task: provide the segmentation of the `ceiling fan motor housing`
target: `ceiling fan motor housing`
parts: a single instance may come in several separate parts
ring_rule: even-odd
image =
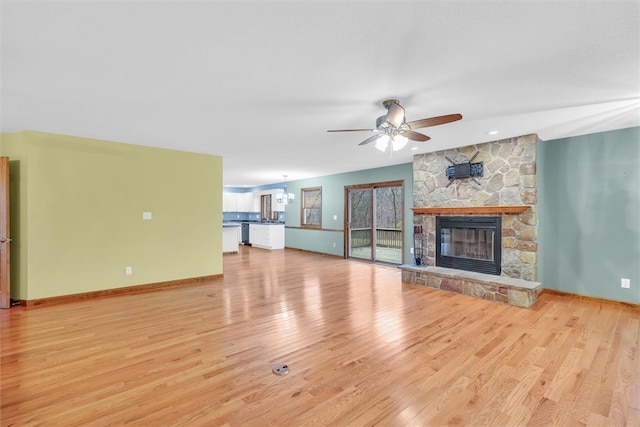
[[[386,120],[387,116],[385,115],[381,116],[376,119],[376,128],[379,129],[383,129],[389,127],[389,123]]]
[[[382,102],[382,103],[384,107],[388,110],[391,105],[394,104],[398,104],[399,106],[399,100],[395,99],[388,99]]]

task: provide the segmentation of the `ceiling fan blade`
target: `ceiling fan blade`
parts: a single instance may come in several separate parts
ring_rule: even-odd
[[[411,130],[416,129],[445,124],[463,119],[461,114],[451,114],[449,115],[440,116],[418,120],[407,123]]]
[[[342,129],[338,130],[327,130],[327,132],[352,132],[363,131],[367,131],[372,132],[370,131],[375,131],[375,129]]]
[[[360,143],[358,144],[360,145],[364,145],[374,141],[383,134],[377,134],[368,138]]]
[[[431,139],[430,137],[421,133],[409,130],[405,131],[400,132],[400,135],[404,136],[409,139],[415,141],[423,142],[427,141]]]
[[[404,122],[405,116],[405,111],[403,107],[398,104],[399,103],[394,102],[389,105],[388,110],[386,121],[396,128],[400,126]]]

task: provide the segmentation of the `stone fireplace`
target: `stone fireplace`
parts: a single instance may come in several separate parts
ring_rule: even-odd
[[[542,286],[536,282],[538,275],[536,149],[537,135],[526,135],[519,137],[473,145],[456,149],[418,155],[414,156],[413,173],[414,226],[421,226],[425,233],[426,249],[424,258],[426,266],[403,266],[403,281],[467,293],[479,297],[508,303],[510,284],[515,284],[514,293],[524,289],[526,295],[518,297],[515,305],[528,306],[534,302]],[[499,224],[500,250],[492,253],[493,260],[500,263],[493,271],[477,269],[472,274],[459,260],[452,263],[447,258],[443,263],[442,250],[453,250],[442,239],[440,222],[446,218],[455,220],[457,226],[481,218]],[[451,180],[444,171],[454,163],[459,164],[471,161],[483,163],[483,176]],[[449,233],[448,238],[457,238],[459,248],[465,245],[460,241],[487,240],[488,234],[483,231],[471,233],[456,232],[456,237]],[[481,254],[468,252],[462,258],[477,258]],[[475,275],[475,285],[471,285],[470,275]],[[494,240],[492,250],[497,248]]]

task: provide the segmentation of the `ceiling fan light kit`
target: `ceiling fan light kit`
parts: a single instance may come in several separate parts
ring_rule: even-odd
[[[397,135],[392,138],[385,134],[378,136],[375,143],[375,148],[382,152],[386,152],[390,141],[391,145],[392,151],[398,151],[405,147],[408,142],[408,138],[401,135]]]
[[[352,129],[328,130],[328,132],[341,132],[364,131],[376,132],[376,134],[362,141],[359,145],[365,145],[371,142],[375,142],[374,147],[384,153],[388,148],[390,153],[400,150],[406,146],[409,140],[420,142],[426,142],[431,138],[414,130],[417,129],[444,124],[460,120],[462,119],[462,115],[457,113],[429,118],[408,122],[406,123],[405,110],[399,103],[398,99],[386,99],[382,104],[388,111],[386,115],[381,116],[376,119],[376,129]]]

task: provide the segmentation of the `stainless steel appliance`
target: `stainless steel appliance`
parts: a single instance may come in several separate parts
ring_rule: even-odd
[[[244,245],[248,245],[250,244],[249,235],[249,223],[245,222],[243,222],[242,225],[242,242]]]

